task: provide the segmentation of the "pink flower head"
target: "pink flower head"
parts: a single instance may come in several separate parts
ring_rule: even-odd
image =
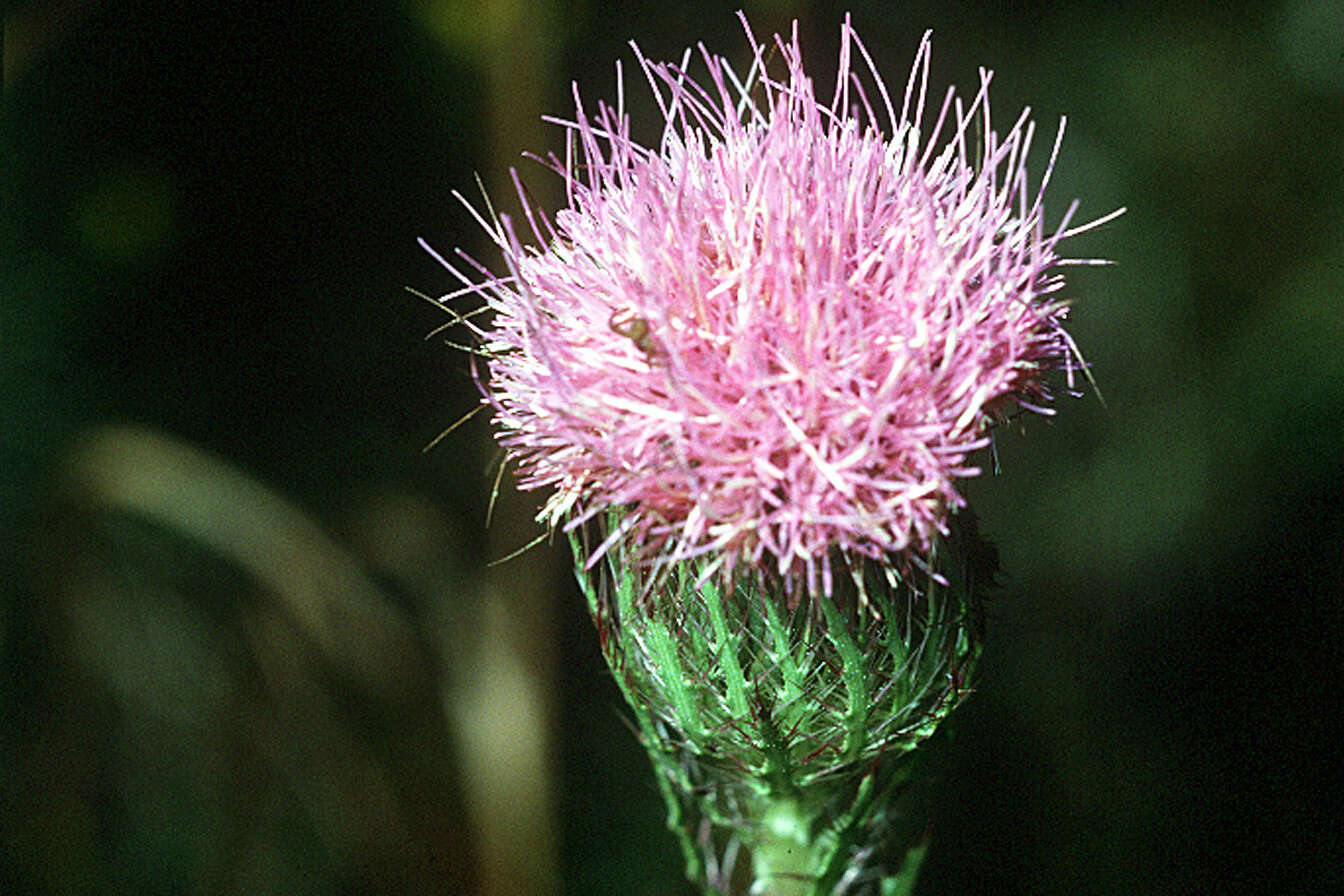
[[[494,311],[492,328],[476,328],[488,360],[487,402],[524,488],[556,487],[540,517],[570,529],[617,509],[620,521],[587,560],[593,564],[617,539],[630,539],[652,563],[698,558],[725,576],[745,566],[773,569],[787,581],[830,592],[832,560],[919,558],[964,502],[955,483],[980,472],[972,456],[989,442],[988,428],[1012,406],[1050,414],[1046,371],[1075,368],[1072,341],[1062,328],[1058,242],[1111,217],[1075,229],[1044,232],[1042,184],[1031,190],[1024,164],[1034,129],[1025,111],[1002,138],[990,126],[987,71],[968,105],[949,90],[935,117],[924,115],[930,47],[925,35],[898,109],[846,19],[834,93],[821,100],[804,69],[798,37],[751,44],[752,62],[745,79],[699,45],[706,75],[697,80],[681,65],[651,62],[634,50],[665,121],[656,147],[632,140],[622,98],[587,114],[577,96],[566,155],[548,162],[564,179],[568,204],[549,220],[519,191],[535,246],[524,246],[508,217],[478,217],[504,253],[508,275],[457,276]],[[851,64],[856,49],[872,79],[866,88]]]

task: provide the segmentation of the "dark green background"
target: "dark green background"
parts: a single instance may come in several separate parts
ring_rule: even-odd
[[[427,334],[444,319],[402,287],[439,295],[455,285],[415,240],[497,261],[451,190],[473,193],[475,170],[500,194],[512,163],[552,208],[557,185],[518,154],[561,146],[537,116],[570,111],[570,80],[591,100],[614,96],[612,65],[634,37],[651,57],[672,58],[695,39],[740,60],[745,47],[730,4],[572,4],[406,0],[379,4],[62,3],[10,4],[6,31],[0,333],[0,555],[6,568],[0,612],[0,891],[48,893],[682,893],[677,859],[650,776],[622,717],[560,548],[544,547],[487,575],[484,562],[530,540],[527,498],[485,527],[493,453],[479,418],[425,454],[421,448],[478,401],[465,357]],[[1339,790],[1328,785],[1339,696],[1344,408],[1344,7],[1330,0],[1259,4],[855,3],[855,22],[890,84],[901,85],[921,31],[934,28],[934,84],[972,88],[978,64],[996,70],[992,103],[1004,125],[1027,103],[1042,127],[1033,169],[1039,175],[1059,115],[1070,123],[1048,207],[1057,216],[1077,196],[1084,219],[1126,205],[1127,216],[1065,249],[1117,262],[1072,276],[1073,330],[1107,401],[1089,395],[1001,440],[1002,473],[968,489],[1006,567],[977,692],[956,718],[922,893],[1323,893],[1340,878]],[[301,630],[289,607],[233,555],[171,522],[94,496],[71,466],[120,424],[208,452],[196,482],[207,506],[260,514],[238,482],[285,497],[377,591],[392,650],[351,611],[331,636],[394,678],[374,685]],[[482,817],[515,832],[508,798],[472,803],[472,740],[444,704],[494,674],[482,655],[524,670],[541,700],[550,754],[551,842],[482,844]],[[758,2],[747,6],[758,36],[797,19],[818,82],[829,87],[841,6]],[[630,77],[631,107],[652,130],[651,106]],[[252,545],[282,557],[308,556],[298,543]]]

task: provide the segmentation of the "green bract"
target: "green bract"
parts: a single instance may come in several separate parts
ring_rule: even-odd
[[[909,781],[913,750],[967,694],[967,682],[979,653],[980,598],[994,567],[992,549],[975,538],[973,520],[964,512],[930,556],[930,571],[900,574],[868,563],[832,595],[787,599],[761,575],[742,576],[726,591],[714,576],[702,579],[703,563],[687,562],[659,570],[654,581],[623,544],[613,546],[593,570],[583,570],[584,544],[574,538],[578,577],[599,630],[604,655],[631,708],[669,809],[669,824],[680,838],[689,876],[711,893],[730,893],[734,867],[748,861],[759,893],[885,893],[879,882],[893,879],[926,821],[899,798]],[[605,526],[620,525],[614,513]]]

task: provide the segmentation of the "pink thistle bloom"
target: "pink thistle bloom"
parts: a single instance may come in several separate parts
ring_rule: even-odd
[[[1048,371],[1064,368],[1071,387],[1077,354],[1066,331],[1058,246],[1063,239],[1110,219],[1067,230],[1076,202],[1052,233],[1043,226],[1042,194],[1062,138],[1063,121],[1040,187],[1030,189],[1025,164],[1034,129],[1026,109],[1002,138],[990,126],[987,71],[969,105],[949,90],[934,117],[925,114],[930,45],[924,36],[898,110],[848,19],[842,27],[838,85],[824,102],[805,73],[797,33],[764,46],[747,31],[754,59],[745,79],[699,45],[707,76],[696,80],[681,66],[637,58],[666,122],[656,147],[632,140],[623,99],[587,114],[575,88],[576,117],[564,122],[570,149],[548,163],[564,178],[568,205],[549,220],[519,190],[535,246],[524,246],[509,218],[475,214],[504,253],[508,275],[457,276],[494,312],[492,328],[474,327],[489,363],[486,399],[524,489],[556,488],[539,518],[570,530],[616,509],[620,521],[587,560],[591,567],[618,538],[640,545],[641,556],[658,565],[700,557],[707,571],[729,576],[745,566],[776,571],[787,582],[830,593],[833,560],[919,558],[947,528],[948,515],[964,503],[956,481],[980,474],[972,456],[989,443],[989,427],[1013,406],[1049,415]],[[852,66],[856,49],[872,79],[867,89]],[[775,55],[783,77],[766,72]]]

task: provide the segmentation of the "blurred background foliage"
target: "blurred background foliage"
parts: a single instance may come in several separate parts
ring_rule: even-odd
[[[481,177],[506,209],[509,165],[553,208],[559,184],[519,154],[562,146],[540,114],[568,112],[571,80],[592,100],[613,97],[613,64],[633,37],[652,58],[673,58],[692,41],[743,58],[735,5],[464,0],[227,4],[56,2],[6,4],[0,299],[0,838],[0,891],[18,893],[268,893],[664,894],[685,892],[653,782],[620,710],[559,545],[486,567],[534,538],[536,497],[505,493],[488,528],[485,515],[497,458],[482,414],[427,452],[420,449],[478,402],[466,358],[430,334],[445,318],[402,288],[440,294],[455,286],[415,240],[493,260],[475,223],[449,196]],[[901,83],[922,30],[934,28],[934,81],[970,89],[980,64],[998,71],[992,100],[1003,122],[1029,103],[1046,133],[1065,112],[1070,123],[1052,194],[1057,215],[1075,195],[1085,218],[1128,205],[1126,217],[1068,247],[1118,264],[1073,274],[1074,328],[1107,402],[1088,396],[1000,441],[1002,476],[979,479],[968,490],[1007,567],[978,688],[950,739],[922,893],[1326,892],[1339,881],[1341,824],[1330,775],[1340,659],[1344,388],[1344,7],[1334,0],[1178,4],[862,3],[851,9],[888,82]],[[842,5],[759,0],[744,4],[759,35],[797,19],[817,80],[830,84]],[[654,109],[632,81],[631,108],[652,132]]]

